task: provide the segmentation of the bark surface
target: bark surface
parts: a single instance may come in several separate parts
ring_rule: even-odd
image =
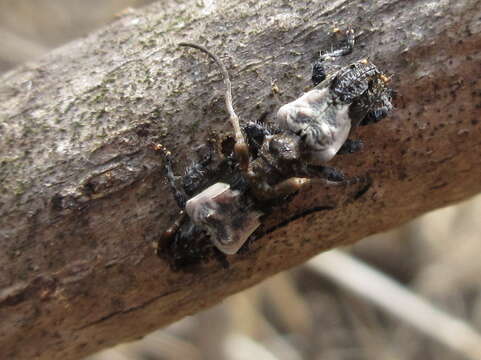
[[[76,359],[106,347],[135,338],[209,306],[272,275],[303,262],[323,250],[357,241],[365,236],[395,227],[429,210],[457,202],[481,191],[481,45],[480,4],[479,0],[347,1],[206,1],[188,0],[179,5],[172,1],[126,13],[116,23],[2,76],[0,87],[0,354],[8,359]],[[202,54],[175,47],[176,42],[189,41],[205,45],[222,58],[231,73],[235,106],[241,119],[273,118],[278,106],[295,98],[309,87],[310,65],[319,50],[332,44],[331,29],[353,27],[358,33],[356,50],[342,62],[348,63],[365,56],[392,76],[392,85],[397,92],[394,114],[380,123],[360,129],[356,135],[366,143],[361,153],[337,157],[332,163],[350,176],[369,175],[373,182],[369,188],[357,185],[331,188],[316,185],[300,192],[293,200],[263,221],[263,236],[245,253],[229,257],[230,269],[223,269],[216,260],[204,265],[195,273],[172,272],[165,262],[154,255],[151,244],[172,221],[178,210],[162,176],[162,158],[150,149],[151,142],[161,142],[176,154],[179,172],[195,157],[195,147],[214,135],[231,134],[223,101],[223,87],[217,68]]]

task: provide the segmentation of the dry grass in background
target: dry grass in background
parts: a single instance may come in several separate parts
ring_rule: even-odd
[[[435,359],[440,360],[481,359],[481,346],[477,329],[481,329],[481,262],[478,257],[481,252],[480,230],[481,196],[466,203],[434,212],[394,231],[366,239],[346,251],[376,268],[379,272],[368,269],[338,251],[318,257],[313,262],[277,276],[249,290],[231,297],[220,305],[151,334],[140,341],[119,346],[92,356],[89,360],[146,359],[228,359],[288,360],[313,359],[331,360],[384,359]],[[147,0],[82,0],[2,0],[0,6],[0,73],[68,41],[82,36],[115,18],[115,14],[130,6],[138,6],[151,2]],[[382,273],[396,280],[395,284]]]

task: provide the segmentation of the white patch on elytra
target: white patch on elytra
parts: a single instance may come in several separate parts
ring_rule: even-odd
[[[221,251],[226,254],[235,254],[242,246],[253,232],[259,227],[260,223],[259,218],[262,214],[261,212],[244,208],[241,198],[244,195],[238,190],[232,190],[228,184],[218,182],[212,185],[186,202],[185,208],[186,212],[193,222],[204,227],[209,234],[215,246]]]
[[[277,119],[280,127],[291,131],[302,137],[310,150],[311,159],[311,163],[316,164],[322,164],[332,159],[342,146],[348,137],[351,127],[351,120],[348,114],[349,104],[333,104],[332,97],[329,88],[324,88],[320,89],[314,89],[304,94],[299,98],[289,103],[282,106],[277,113]]]

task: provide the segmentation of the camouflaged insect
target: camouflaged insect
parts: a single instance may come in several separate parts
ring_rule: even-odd
[[[281,107],[277,113],[276,124],[269,126],[255,122],[248,122],[241,125],[232,105],[231,84],[227,70],[218,57],[200,45],[185,43],[179,45],[196,48],[211,57],[221,69],[226,89],[226,105],[234,131],[234,146],[221,156],[221,160],[213,165],[213,155],[209,153],[188,169],[183,177],[175,176],[172,165],[172,155],[159,144],[156,149],[163,150],[166,160],[166,174],[180,210],[179,216],[172,226],[161,236],[158,246],[158,254],[168,259],[173,268],[181,268],[207,260],[213,254],[235,254],[261,224],[261,217],[270,212],[272,208],[287,200],[303,186],[314,179],[332,182],[345,182],[346,178],[340,171],[324,165],[337,154],[352,153],[361,149],[362,141],[348,139],[354,128],[379,121],[391,111],[391,91],[387,86],[388,78],[373,64],[366,60],[361,60],[332,72],[326,72],[325,64],[335,58],[352,52],[354,41],[354,31],[347,30],[345,43],[338,49],[320,55],[313,67],[312,79],[314,88],[293,101]]]

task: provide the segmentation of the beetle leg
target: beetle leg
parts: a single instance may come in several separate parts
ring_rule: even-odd
[[[175,235],[182,224],[187,218],[187,216],[184,210],[181,210],[178,215],[177,219],[174,222],[168,229],[163,232],[158,240],[154,245],[156,254],[160,256],[160,251],[164,248],[166,244],[170,243],[172,239]]]
[[[337,49],[326,52],[320,52],[319,59],[314,62],[313,66],[311,79],[314,86],[316,86],[321,83],[326,77],[325,61],[332,61],[334,58],[350,54],[354,48],[355,38],[354,30],[349,28],[346,32],[346,38],[343,43],[342,46]]]
[[[187,196],[183,190],[183,189],[178,186],[178,181],[179,177],[175,175],[173,170],[172,163],[173,163],[172,158],[171,152],[167,150],[164,146],[160,144],[154,145],[154,150],[162,152],[164,156],[165,160],[165,164],[164,164],[166,176],[172,192],[177,203],[179,208],[183,209],[187,200]]]
[[[254,183],[253,190],[256,194],[256,197],[260,198],[267,201],[278,199],[288,196],[298,191],[305,185],[311,182],[311,179],[307,178],[295,177],[291,177],[277,184],[272,186],[268,184],[264,183]]]

